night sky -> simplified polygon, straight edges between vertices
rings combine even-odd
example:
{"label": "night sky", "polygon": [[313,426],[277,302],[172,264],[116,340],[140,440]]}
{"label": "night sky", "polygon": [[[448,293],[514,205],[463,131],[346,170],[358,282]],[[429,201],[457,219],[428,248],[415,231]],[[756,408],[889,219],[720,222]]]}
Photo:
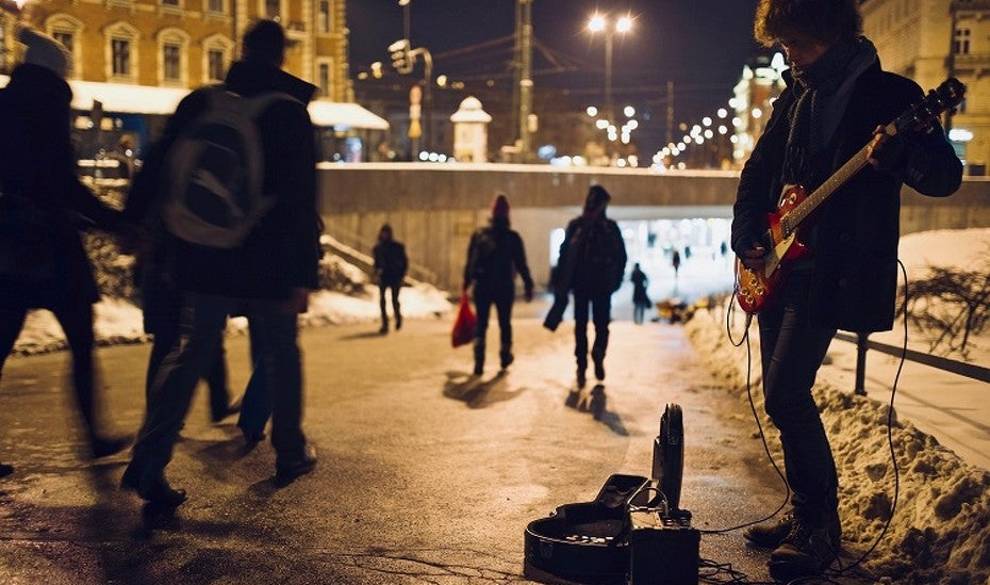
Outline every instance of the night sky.
{"label": "night sky", "polygon": [[[535,36],[559,61],[576,68],[575,72],[538,75],[534,80],[538,87],[568,90],[572,96],[571,105],[599,104],[602,100],[604,49],[602,39],[593,39],[584,29],[588,16],[597,10],[614,14],[630,13],[636,17],[635,31],[623,39],[616,39],[614,82],[617,107],[623,102],[633,103],[641,111],[655,108],[653,131],[659,133],[663,122],[663,88],[667,80],[675,81],[676,122],[694,122],[727,101],[745,63],[760,52],[751,35],[756,0],[536,0],[533,8]],[[511,100],[511,77],[506,64],[511,58],[512,42],[464,56],[444,58],[446,52],[513,34],[515,13],[513,0],[412,0],[412,36],[414,46],[426,45],[437,58],[435,73],[466,78],[469,91],[472,83],[482,84],[492,77]],[[348,0],[348,24],[350,28],[350,56],[353,72],[364,71],[373,60],[389,63],[386,48],[391,41],[402,38],[402,11],[395,0]],[[540,72],[555,68],[542,52],[536,51],[534,69]]]}

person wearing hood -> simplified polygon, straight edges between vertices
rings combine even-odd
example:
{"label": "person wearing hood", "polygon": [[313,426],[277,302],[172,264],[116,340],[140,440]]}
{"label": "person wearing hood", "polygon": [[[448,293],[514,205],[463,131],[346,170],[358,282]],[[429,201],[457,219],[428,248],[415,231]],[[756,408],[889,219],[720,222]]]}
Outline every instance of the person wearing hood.
{"label": "person wearing hood", "polygon": [[[556,272],[555,293],[561,301],[555,302],[555,306],[566,306],[567,295],[573,292],[574,302],[576,376],[578,387],[585,386],[589,354],[587,330],[590,312],[595,329],[595,340],[591,352],[596,379],[605,380],[604,362],[608,344],[612,294],[619,289],[623,280],[627,256],[624,242],[619,226],[605,215],[611,196],[601,185],[594,185],[589,190],[582,215],[568,223],[559,255],[560,264]],[[544,325],[551,330],[555,329],[563,312],[561,307],[558,314],[553,308]]]}
{"label": "person wearing hood", "polygon": [[[316,160],[313,128],[306,107],[316,88],[282,70],[286,42],[284,30],[275,21],[261,20],[250,26],[243,39],[243,59],[232,66],[221,88],[209,87],[195,91],[182,101],[133,185],[125,213],[143,220],[163,242],[156,246],[163,271],[181,294],[180,335],[160,351],[165,353],[148,390],[148,408],[131,460],[121,482],[124,488],[135,490],[144,500],[164,506],[177,506],[186,499],[185,491],[173,489],[163,476],[197,383],[215,357],[229,314],[245,311],[252,326],[252,353],[257,356],[255,375],[263,374],[273,410],[272,443],[276,452],[276,483],[285,484],[315,468],[316,458],[302,431],[302,361],[297,339],[297,315],[305,311],[309,291],[318,288],[319,236],[322,227],[316,208]],[[202,245],[175,234],[179,228],[166,212],[174,201],[171,189],[180,178],[169,172],[177,157],[191,154],[176,144],[191,137],[190,129],[199,128],[216,107],[217,100],[232,99],[224,91],[243,99],[242,108],[254,110],[253,124],[257,141],[244,147],[255,147],[263,167],[260,190],[269,203],[240,242],[225,246]],[[212,189],[209,178],[197,175],[188,184]],[[240,194],[212,191],[226,197]]]}
{"label": "person wearing hood", "polygon": [[[0,370],[18,338],[29,310],[40,308],[52,311],[62,327],[72,354],[72,379],[77,404],[83,419],[93,457],[103,457],[123,450],[130,440],[110,437],[100,429],[92,352],[94,347],[93,306],[100,296],[80,233],[90,227],[118,233],[128,228],[120,213],[103,204],[78,180],[70,130],[72,92],[65,79],[70,62],[67,52],[55,39],[27,27],[19,30],[19,40],[27,46],[23,61],[13,70],[8,86],[0,91],[0,219]],[[0,464],[0,477],[13,471],[9,465]]]}
{"label": "person wearing hood", "polygon": [[812,227],[803,239],[814,254],[795,264],[773,302],[758,314],[766,412],[780,432],[787,478],[792,492],[792,511],[776,523],[754,527],[744,535],[753,544],[771,549],[770,575],[785,581],[820,573],[834,561],[842,543],[838,510],[838,478],[827,436],[811,391],[818,371],[837,328],[861,333],[892,329],[896,294],[900,191],[903,183],[928,196],[948,196],[959,188],[963,168],[938,121],[923,131],[887,135],[883,127],[922,100],[924,94],[915,82],[882,69],[873,43],[862,35],[862,20],[856,0],[759,0],[754,27],[757,39],[766,46],[781,45],[792,67],[783,74],[788,86],[774,103],[771,117],[740,177],[732,224],[731,247],[750,270],[761,270],[769,243],[764,241],[768,212],[775,211],[784,185],[802,185],[810,193],[867,144],[870,164],[817,210]]}
{"label": "person wearing hood", "polygon": [[379,289],[380,308],[382,325],[380,330],[381,334],[388,334],[389,322],[386,307],[386,290],[391,288],[391,301],[395,323],[395,330],[400,330],[403,324],[399,296],[408,266],[408,261],[404,245],[394,239],[393,230],[389,224],[384,224],[380,229],[378,241],[373,250],[374,269]]}
{"label": "person wearing hood", "polygon": [[500,331],[500,365],[503,370],[513,363],[511,315],[516,293],[515,278],[517,273],[522,277],[526,302],[532,301],[534,285],[526,259],[524,244],[519,234],[511,229],[509,217],[510,207],[507,197],[503,194],[498,194],[494,202],[489,226],[480,229],[471,236],[464,273],[463,289],[466,293],[473,284],[473,295],[477,316],[476,334],[474,346],[474,374],[480,376],[484,369],[487,330],[492,304],[496,307]]}

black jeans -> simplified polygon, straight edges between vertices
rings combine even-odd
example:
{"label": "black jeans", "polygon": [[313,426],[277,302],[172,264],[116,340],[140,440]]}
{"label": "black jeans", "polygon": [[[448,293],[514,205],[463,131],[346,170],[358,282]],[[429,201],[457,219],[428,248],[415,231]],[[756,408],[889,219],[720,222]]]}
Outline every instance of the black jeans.
{"label": "black jeans", "polygon": [[[142,474],[160,474],[170,460],[179,430],[184,422],[197,381],[210,366],[223,333],[228,315],[243,306],[243,302],[224,297],[190,294],[183,302],[180,321],[180,334],[162,361],[149,392],[146,417],[134,448],[134,462],[143,467]],[[263,362],[274,409],[272,439],[278,458],[298,458],[305,450],[305,438],[301,429],[302,409],[302,387],[301,354],[297,342],[297,315],[283,312],[276,302],[253,302],[248,310],[249,318],[257,324],[252,342],[258,344],[258,354]]]}
{"label": "black jeans", "polygon": [[379,284],[381,320],[383,325],[387,325],[389,321],[386,308],[386,289],[391,289],[391,302],[394,316],[398,324],[402,320],[400,307],[399,296],[401,289],[401,283],[399,284]]}
{"label": "black jeans", "polygon": [[[76,401],[90,439],[96,437],[99,433],[96,417],[97,406],[94,390],[94,370],[93,355],[94,341],[92,304],[84,301],[73,302],[71,299],[67,304],[51,309],[63,330],[72,355],[72,375]],[[23,327],[28,310],[26,307],[0,307],[0,374],[7,358],[10,354]]]}
{"label": "black jeans", "polygon": [[[213,356],[215,356],[202,377],[207,384],[209,392],[209,399],[211,416],[215,420],[222,418],[227,412],[230,406],[230,400],[225,348],[221,337]],[[153,333],[154,339],[146,377],[146,401],[150,395],[150,392],[162,361],[172,348],[179,334],[179,317],[177,314],[173,323],[162,323]]]}
{"label": "black jeans", "polygon": [[514,293],[491,295],[484,291],[475,290],[474,300],[477,318],[475,343],[474,347],[475,361],[476,365],[483,366],[485,359],[486,339],[492,304],[496,308],[500,332],[500,355],[503,361],[511,355],[512,345],[512,332],[511,317],[514,300]]}
{"label": "black jeans", "polygon": [[759,322],[766,412],[780,432],[785,461],[786,475],[793,493],[792,501],[797,515],[817,523],[837,509],[837,474],[829,443],[811,391],[819,368],[835,333],[835,329],[814,325],[810,318],[809,295],[810,279],[807,275],[793,274],[775,302],[759,315]]}
{"label": "black jeans", "polygon": [[595,340],[591,351],[592,359],[597,362],[604,360],[608,346],[611,302],[611,293],[591,295],[574,291],[575,344],[575,355],[578,367],[583,368],[587,366],[588,346],[587,326],[589,319],[589,304],[592,319],[595,329]]}

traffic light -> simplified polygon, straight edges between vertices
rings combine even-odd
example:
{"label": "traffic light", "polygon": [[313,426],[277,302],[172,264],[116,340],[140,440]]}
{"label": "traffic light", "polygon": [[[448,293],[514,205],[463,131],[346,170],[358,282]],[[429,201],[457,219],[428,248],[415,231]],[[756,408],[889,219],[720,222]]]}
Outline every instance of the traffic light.
{"label": "traffic light", "polygon": [[412,72],[414,67],[413,59],[410,54],[411,47],[408,39],[401,39],[391,44],[388,49],[391,56],[393,66],[400,74],[408,74]]}

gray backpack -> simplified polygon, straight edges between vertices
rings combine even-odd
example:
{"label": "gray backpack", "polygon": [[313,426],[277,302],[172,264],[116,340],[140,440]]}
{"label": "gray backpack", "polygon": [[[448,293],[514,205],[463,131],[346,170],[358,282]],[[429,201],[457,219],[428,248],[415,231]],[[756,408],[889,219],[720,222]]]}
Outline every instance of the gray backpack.
{"label": "gray backpack", "polygon": [[207,108],[179,137],[170,149],[166,159],[163,176],[166,183],[163,216],[165,226],[171,234],[186,242],[219,249],[230,249],[239,247],[254,227],[275,204],[275,197],[263,193],[264,155],[256,119],[273,103],[284,100],[299,101],[284,93],[266,93],[248,99],[219,86],[207,90]]}

